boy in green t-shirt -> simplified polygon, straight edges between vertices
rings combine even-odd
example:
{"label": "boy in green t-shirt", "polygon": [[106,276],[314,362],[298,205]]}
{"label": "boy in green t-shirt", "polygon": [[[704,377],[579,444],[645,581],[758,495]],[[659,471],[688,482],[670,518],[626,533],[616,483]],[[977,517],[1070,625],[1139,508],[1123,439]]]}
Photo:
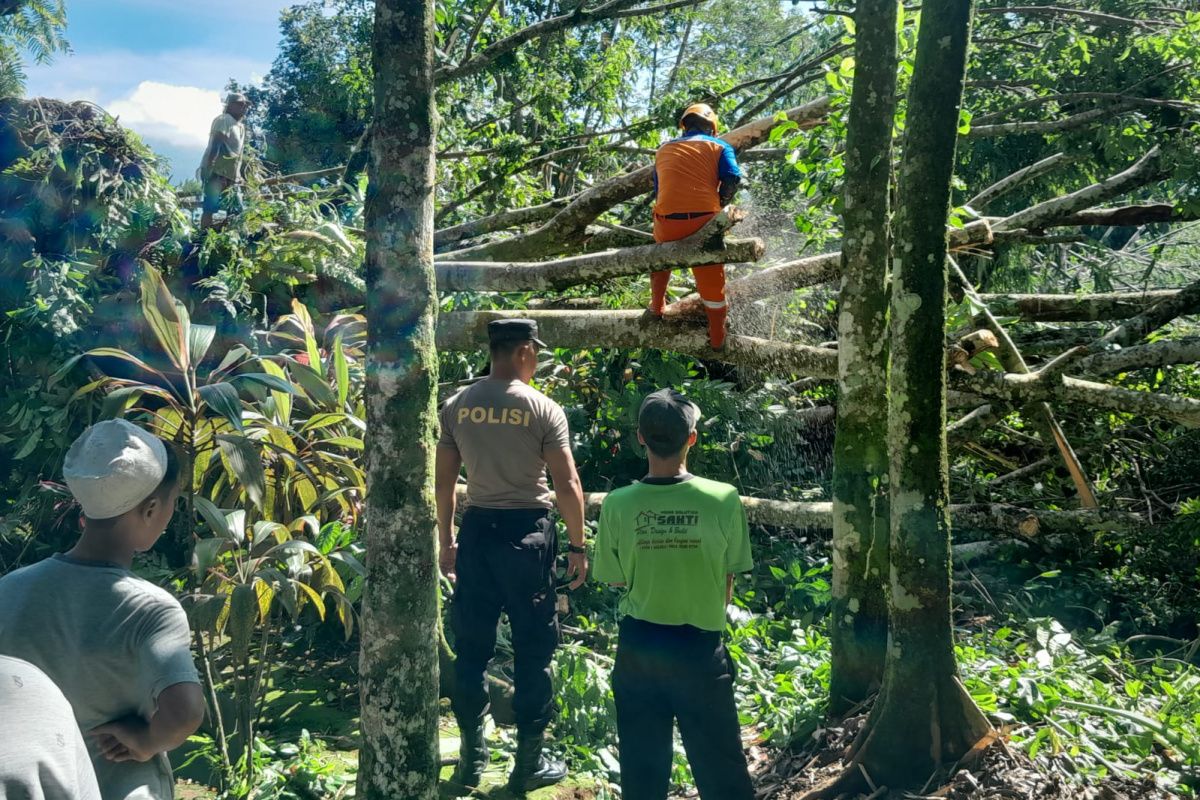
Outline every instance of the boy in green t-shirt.
{"label": "boy in green t-shirt", "polygon": [[663,800],[667,797],[672,758],[672,725],[676,720],[699,792],[703,800],[750,800],[755,797],[742,748],[734,695],[732,665],[721,638],[734,575],[752,568],[747,520],[734,486],[694,476],[687,472],[687,454],[697,437],[698,407],[676,391],[665,388],[646,397],[639,414],[639,440],[647,449],[649,471],[642,481],[612,492],[602,504],[593,571],[598,580],[626,588],[619,605],[622,615],[613,684],[617,715],[623,800]]}

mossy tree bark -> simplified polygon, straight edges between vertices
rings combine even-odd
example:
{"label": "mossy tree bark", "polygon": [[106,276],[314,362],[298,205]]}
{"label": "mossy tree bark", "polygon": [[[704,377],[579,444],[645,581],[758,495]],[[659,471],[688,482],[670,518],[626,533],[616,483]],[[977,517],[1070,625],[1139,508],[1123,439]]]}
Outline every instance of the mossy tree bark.
{"label": "mossy tree bark", "polygon": [[887,630],[887,609],[882,580],[888,565],[889,518],[887,496],[887,280],[889,245],[889,199],[897,65],[896,26],[897,0],[861,0],[856,7],[855,74],[848,119],[839,317],[838,377],[839,391],[834,449],[832,558],[833,564],[830,713],[839,716],[877,690],[882,678]]}
{"label": "mossy tree bark", "polygon": [[926,782],[938,768],[963,756],[991,728],[959,681],[953,648],[950,605],[951,563],[946,415],[945,313],[946,303],[946,225],[971,17],[971,0],[926,0],[922,10],[897,193],[899,203],[895,217],[889,327],[891,368],[888,395],[888,434],[891,531],[887,593],[889,630],[882,689],[848,770],[841,778],[812,795],[831,798],[860,788],[868,781],[897,791]]}
{"label": "mossy tree bark", "polygon": [[857,760],[877,784],[897,789],[926,781],[934,770],[963,756],[991,727],[959,682],[953,647],[951,617],[951,555],[946,417],[945,317],[947,281],[946,225],[971,17],[971,0],[928,0],[922,10],[897,195],[899,200],[894,229],[890,332],[891,364],[888,410],[891,535],[888,595],[889,631],[883,689]]}
{"label": "mossy tree bark", "polygon": [[437,361],[434,343],[437,301],[433,263],[434,110],[433,97],[433,0],[377,0],[373,48],[375,87],[366,214],[368,355],[366,383],[368,484],[366,535],[368,578],[363,605],[360,669],[362,743],[357,795],[368,800],[436,799],[439,769],[438,724],[438,587],[434,530],[433,471]]}

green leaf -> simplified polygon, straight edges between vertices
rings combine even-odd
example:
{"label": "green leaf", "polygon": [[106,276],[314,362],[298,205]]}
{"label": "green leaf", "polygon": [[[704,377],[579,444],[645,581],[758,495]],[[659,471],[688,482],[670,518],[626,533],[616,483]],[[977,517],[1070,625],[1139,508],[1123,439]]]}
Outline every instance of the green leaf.
{"label": "green leaf", "polygon": [[141,287],[143,315],[158,341],[174,366],[182,371],[186,371],[191,366],[188,351],[190,337],[189,324],[186,316],[176,304],[157,269],[146,264]]}
{"label": "green leaf", "polygon": [[286,373],[282,367],[272,361],[265,360],[261,362],[264,370],[274,379],[280,381],[289,388],[285,391],[272,391],[272,397],[275,403],[276,412],[280,423],[286,426],[290,425],[292,409],[292,396],[295,392],[295,388],[285,377]]}
{"label": "green leaf", "polygon": [[32,453],[42,439],[44,428],[39,424],[32,432],[18,452],[13,457],[14,460],[22,460]]}
{"label": "green leaf", "polygon": [[290,532],[285,526],[278,522],[262,520],[254,523],[253,528],[252,546],[256,546],[263,542],[270,536],[274,534],[277,542],[286,541],[290,536]]}
{"label": "green leaf", "polygon": [[274,391],[290,394],[295,394],[295,387],[282,376],[282,370],[280,370],[280,375],[267,374],[263,373],[242,373],[231,377],[230,381],[237,381],[242,380],[264,386]]}
{"label": "green leaf", "polygon": [[318,413],[309,418],[301,428],[301,432],[307,432],[327,427],[348,421],[347,415],[342,413]]}
{"label": "green leaf", "polygon": [[256,593],[258,604],[259,620],[260,624],[266,622],[270,615],[270,611],[275,592],[271,584],[259,577],[256,577],[253,583]]}
{"label": "green leaf", "polygon": [[222,417],[229,420],[237,431],[244,432],[242,416],[243,406],[236,389],[230,383],[214,383],[199,387],[198,393],[207,406]]}
{"label": "green leaf", "polygon": [[211,325],[199,324],[191,324],[189,332],[189,350],[192,363],[198,365],[204,358],[215,339],[216,327]]}
{"label": "green leaf", "polygon": [[325,620],[325,604],[320,594],[310,586],[300,581],[293,581],[299,590],[311,600],[316,610],[321,621]]}
{"label": "green leaf", "polygon": [[333,355],[336,379],[338,404],[340,409],[345,406],[349,392],[349,376],[347,360],[345,356],[341,335],[339,334],[335,339],[333,346]]}
{"label": "green leaf", "polygon": [[360,451],[364,450],[364,442],[361,438],[350,436],[342,436],[319,441],[317,444],[344,447]]}
{"label": "green leaf", "polygon": [[225,607],[227,599],[224,595],[190,595],[185,597],[188,620],[192,629],[199,632],[212,633],[216,632],[218,621]]}
{"label": "green leaf", "polygon": [[315,329],[310,315],[306,307],[297,299],[293,299],[292,305],[293,313],[301,325],[305,340],[306,350],[312,369],[319,373],[323,371],[323,363],[320,356],[319,349],[315,336]]}
{"label": "green leaf", "polygon": [[242,436],[218,435],[217,439],[223,455],[237,479],[254,505],[261,509],[265,491],[265,475],[260,455],[252,441]]}
{"label": "green leaf", "polygon": [[137,402],[143,393],[140,386],[127,386],[113,390],[106,395],[101,405],[100,417],[104,420],[121,418],[129,407]]}
{"label": "green leaf", "polygon": [[354,624],[354,613],[353,606],[349,599],[342,595],[333,595],[339,622],[343,625],[345,640],[348,642],[353,632]]}
{"label": "green leaf", "polygon": [[288,356],[282,356],[288,364],[288,371],[293,380],[300,385],[311,400],[318,405],[327,408],[335,407],[337,400],[336,395],[324,377],[320,373]]}
{"label": "green leaf", "polygon": [[209,526],[215,535],[231,539],[235,538],[232,533],[224,513],[216,505],[206,498],[197,495],[193,500],[195,509]]}
{"label": "green leaf", "polygon": [[83,356],[110,357],[123,360],[159,378],[163,385],[171,385],[164,374],[130,353],[116,348],[102,347],[87,351]]}
{"label": "green leaf", "polygon": [[213,537],[198,540],[195,544],[192,561],[198,581],[202,582],[207,575],[210,568],[217,562],[220,552],[227,543],[224,539]]}

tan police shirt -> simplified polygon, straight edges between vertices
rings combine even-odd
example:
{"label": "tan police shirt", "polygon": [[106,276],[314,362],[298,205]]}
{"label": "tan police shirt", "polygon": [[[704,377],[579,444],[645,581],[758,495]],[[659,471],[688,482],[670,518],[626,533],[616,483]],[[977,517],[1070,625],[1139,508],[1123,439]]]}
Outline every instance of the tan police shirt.
{"label": "tan police shirt", "polygon": [[519,380],[508,381],[485,379],[468,387],[446,401],[440,413],[441,431],[439,446],[458,451],[466,468],[468,492],[467,506],[486,508],[552,508],[546,473],[545,452],[570,448],[570,441],[567,420],[561,406]]}

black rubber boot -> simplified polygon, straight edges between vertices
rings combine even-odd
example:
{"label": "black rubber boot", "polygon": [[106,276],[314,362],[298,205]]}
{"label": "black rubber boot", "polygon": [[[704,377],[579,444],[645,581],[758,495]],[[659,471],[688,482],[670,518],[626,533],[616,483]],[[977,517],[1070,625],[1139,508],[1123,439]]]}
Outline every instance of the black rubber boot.
{"label": "black rubber boot", "polygon": [[508,792],[520,796],[536,789],[557,784],[567,777],[567,769],[563,762],[547,758],[543,752],[543,732],[519,733],[517,750],[513,770],[507,785]]}
{"label": "black rubber boot", "polygon": [[479,787],[489,760],[489,753],[484,734],[484,718],[464,723],[459,721],[460,733],[460,745],[459,762],[449,781],[448,787],[453,796],[466,796]]}

